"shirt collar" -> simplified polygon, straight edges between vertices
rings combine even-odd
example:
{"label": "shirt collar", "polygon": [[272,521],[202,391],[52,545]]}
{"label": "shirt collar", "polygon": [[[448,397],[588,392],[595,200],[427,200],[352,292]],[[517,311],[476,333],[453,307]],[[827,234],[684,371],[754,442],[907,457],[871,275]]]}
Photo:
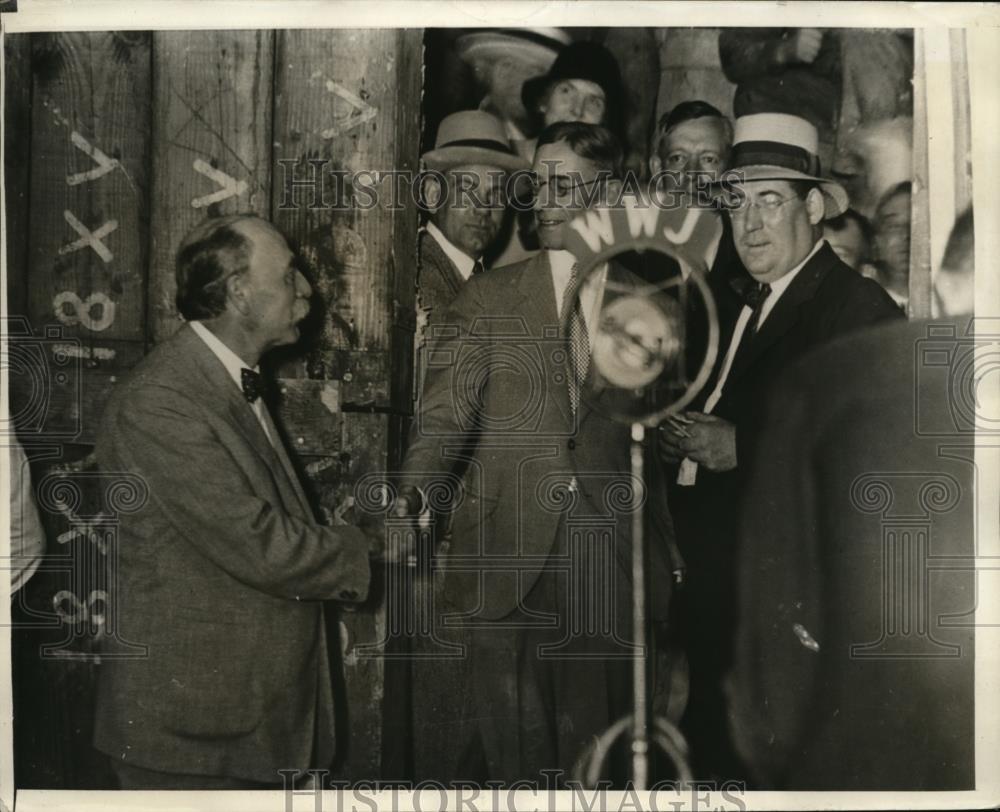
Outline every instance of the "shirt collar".
{"label": "shirt collar", "polygon": [[821,238],[803,260],[790,271],[775,281],[770,283],[771,293],[769,299],[776,300],[791,283],[794,278],[817,252],[827,240]]}
{"label": "shirt collar", "polygon": [[[242,391],[242,376],[241,371],[249,368],[246,363],[213,333],[199,321],[188,322],[194,331],[204,342],[223,365],[230,376]],[[254,366],[252,371],[259,372],[259,366]]]}
{"label": "shirt collar", "polygon": [[470,257],[451,243],[443,233],[434,223],[429,221],[426,226],[426,231],[432,236],[455,266],[464,280],[468,280],[472,275],[476,259]]}

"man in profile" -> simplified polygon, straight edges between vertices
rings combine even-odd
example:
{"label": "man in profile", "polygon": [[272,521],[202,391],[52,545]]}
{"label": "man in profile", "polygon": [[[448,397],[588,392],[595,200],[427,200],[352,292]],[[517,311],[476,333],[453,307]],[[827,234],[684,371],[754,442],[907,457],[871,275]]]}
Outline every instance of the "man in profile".
{"label": "man in profile", "polygon": [[359,529],[318,525],[263,400],[258,361],[269,349],[295,342],[312,292],[283,236],[269,223],[254,216],[239,215],[205,221],[185,238],[177,256],[177,306],[188,323],[158,346],[118,385],[105,410],[96,453],[103,470],[138,475],[148,485],[148,503],[121,518],[117,552],[120,580],[116,596],[122,637],[149,650],[145,659],[107,659],[100,667],[96,712],[95,747],[107,755],[123,789],[248,789],[281,786],[279,770],[329,767],[333,757],[333,696],[322,601],[363,601],[369,588],[369,542]]}

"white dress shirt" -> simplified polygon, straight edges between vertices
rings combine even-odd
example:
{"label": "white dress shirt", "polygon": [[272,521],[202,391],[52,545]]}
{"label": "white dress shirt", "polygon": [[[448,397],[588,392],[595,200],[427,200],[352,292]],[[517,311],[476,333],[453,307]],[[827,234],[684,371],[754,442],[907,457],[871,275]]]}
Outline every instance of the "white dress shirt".
{"label": "white dress shirt", "polygon": [[[752,310],[748,305],[744,305],[737,320],[734,330],[716,386],[706,402],[703,413],[711,414],[720,399],[737,350],[752,315]],[[770,284],[771,291],[763,303],[757,327],[758,332],[781,296],[805,265],[826,241],[820,239],[805,258],[790,271]],[[680,464],[677,481],[679,485],[691,486],[695,483],[698,464],[686,457]]]}
{"label": "white dress shirt", "polygon": [[[239,390],[241,398],[243,397],[242,380],[242,370],[250,368],[232,350],[199,321],[190,321],[190,325],[195,332],[205,343],[223,365]],[[252,409],[269,441],[273,446],[274,440],[268,427],[265,415],[265,406],[262,399],[258,397],[253,404],[246,403]],[[259,366],[255,366],[252,371],[259,373]]]}
{"label": "white dress shirt", "polygon": [[[607,263],[589,274],[579,294],[581,311],[586,325],[591,351],[593,348],[606,285]],[[578,260],[571,252],[563,250],[548,250],[548,255],[557,309],[561,319],[563,315],[563,300],[566,295],[573,266]]]}
{"label": "white dress shirt", "polygon": [[451,243],[439,228],[432,222],[427,222],[426,230],[440,246],[446,255],[456,267],[463,280],[468,280],[473,274],[476,259],[470,257]]}

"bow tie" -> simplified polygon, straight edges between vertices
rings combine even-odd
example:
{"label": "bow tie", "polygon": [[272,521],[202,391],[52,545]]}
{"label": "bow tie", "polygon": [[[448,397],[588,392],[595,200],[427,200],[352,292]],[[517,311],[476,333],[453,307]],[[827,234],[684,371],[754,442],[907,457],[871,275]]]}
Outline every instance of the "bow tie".
{"label": "bow tie", "polygon": [[747,279],[738,278],[731,281],[731,286],[745,304],[753,310],[758,309],[762,303],[767,297],[771,291],[770,285]]}
{"label": "bow tie", "polygon": [[247,401],[252,404],[264,393],[264,383],[261,374],[247,368],[242,368],[241,373],[242,391]]}

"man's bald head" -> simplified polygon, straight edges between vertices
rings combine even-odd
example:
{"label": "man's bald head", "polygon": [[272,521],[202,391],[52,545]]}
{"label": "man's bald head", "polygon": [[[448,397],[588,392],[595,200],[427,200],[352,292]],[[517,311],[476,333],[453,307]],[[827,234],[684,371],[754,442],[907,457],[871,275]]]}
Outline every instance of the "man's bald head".
{"label": "man's bald head", "polygon": [[208,219],[197,225],[185,236],[177,252],[175,273],[177,285],[176,304],[179,313],[188,321],[214,318],[224,313],[226,300],[226,279],[232,275],[246,272],[249,268],[253,246],[245,228],[252,223],[274,230],[271,224],[252,214],[238,214],[228,216]]}

